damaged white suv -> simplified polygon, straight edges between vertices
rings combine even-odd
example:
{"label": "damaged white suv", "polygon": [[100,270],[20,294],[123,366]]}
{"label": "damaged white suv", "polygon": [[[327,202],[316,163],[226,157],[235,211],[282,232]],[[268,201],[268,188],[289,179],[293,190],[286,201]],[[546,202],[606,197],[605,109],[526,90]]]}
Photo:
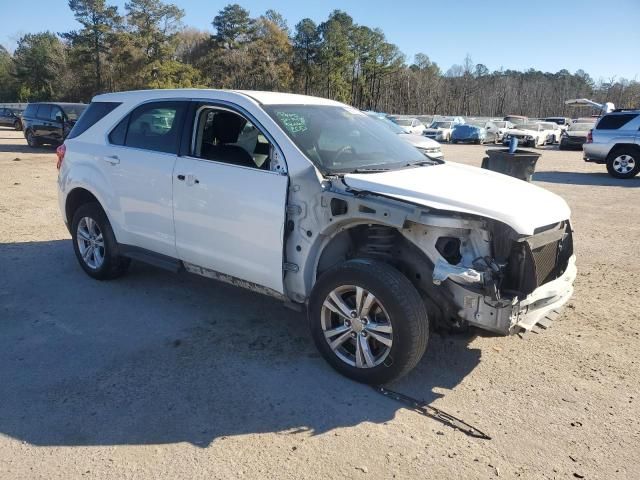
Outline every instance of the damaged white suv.
{"label": "damaged white suv", "polygon": [[112,279],[124,273],[132,258],[175,270],[185,270],[277,297],[300,310],[306,306],[313,339],[326,360],[340,372],[356,380],[374,384],[386,383],[412,370],[426,350],[430,325],[457,326],[468,324],[505,335],[548,321],[570,297],[576,273],[569,208],[560,197],[526,182],[481,169],[430,159],[370,117],[344,104],[320,98],[268,92],[200,90],[158,90],[108,94],[96,96],[58,152],[60,210],[73,238],[73,247],[82,268],[95,279]]}

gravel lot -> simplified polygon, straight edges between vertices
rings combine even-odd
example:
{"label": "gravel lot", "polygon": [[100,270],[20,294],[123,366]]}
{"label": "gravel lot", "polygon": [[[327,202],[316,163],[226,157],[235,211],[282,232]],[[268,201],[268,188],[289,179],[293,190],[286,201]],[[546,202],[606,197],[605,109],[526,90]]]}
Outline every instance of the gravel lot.
{"label": "gravel lot", "polygon": [[[74,258],[69,237],[57,210],[55,157],[51,149],[29,150],[20,132],[0,128],[0,479],[149,478],[314,478],[554,478],[623,479],[640,478],[640,324],[640,200],[640,177],[627,182],[609,178],[603,166],[584,164],[580,152],[560,152],[555,147],[544,150],[535,182],[563,196],[572,208],[579,273],[575,295],[563,317],[549,330],[513,337],[494,337],[475,332],[454,336],[433,335],[427,354],[416,370],[392,387],[460,418],[491,436],[490,440],[474,438],[335,374],[314,350],[302,314],[287,310],[274,300],[196,276],[171,273],[136,263],[128,276],[110,283],[95,282],[84,274]],[[446,158],[479,166],[486,147],[444,145]]]}

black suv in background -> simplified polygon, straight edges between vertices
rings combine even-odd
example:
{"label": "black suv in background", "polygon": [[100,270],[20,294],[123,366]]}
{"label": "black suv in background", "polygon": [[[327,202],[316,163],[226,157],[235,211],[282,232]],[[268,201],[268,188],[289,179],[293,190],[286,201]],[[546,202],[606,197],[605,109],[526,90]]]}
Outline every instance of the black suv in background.
{"label": "black suv in background", "polygon": [[29,103],[22,118],[23,129],[25,137],[29,146],[34,147],[44,144],[58,145],[62,143],[73,127],[79,117],[85,109],[87,105],[74,103]]}
{"label": "black suv in background", "polygon": [[19,109],[0,107],[0,126],[12,127],[16,130],[22,130],[21,113]]}

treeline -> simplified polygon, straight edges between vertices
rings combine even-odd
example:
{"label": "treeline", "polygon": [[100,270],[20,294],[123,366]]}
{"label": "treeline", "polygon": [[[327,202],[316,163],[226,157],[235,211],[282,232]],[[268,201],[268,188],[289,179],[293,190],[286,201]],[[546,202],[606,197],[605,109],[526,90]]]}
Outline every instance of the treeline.
{"label": "treeline", "polygon": [[186,27],[183,23],[184,11],[175,5],[158,0],[129,0],[122,11],[103,0],[69,0],[68,4],[80,26],[72,32],[44,32],[27,34],[20,38],[12,55],[0,45],[0,101],[31,101],[44,100],[89,101],[95,93],[146,88],[202,87],[288,91],[322,96],[340,100],[359,108],[398,113],[500,116],[508,113],[541,116],[576,113],[564,104],[565,99],[586,97],[599,101],[611,101],[619,107],[640,106],[640,82],[621,79],[596,82],[584,71],[548,73],[531,69],[524,72],[510,70],[490,71],[483,64],[474,64],[470,57],[444,71],[425,54],[418,54],[410,64],[397,46],[388,42],[382,30],[356,24],[345,11],[335,10],[320,25],[306,17],[291,29],[281,14],[271,9],[256,18],[238,4],[228,5],[212,18],[213,33]]}

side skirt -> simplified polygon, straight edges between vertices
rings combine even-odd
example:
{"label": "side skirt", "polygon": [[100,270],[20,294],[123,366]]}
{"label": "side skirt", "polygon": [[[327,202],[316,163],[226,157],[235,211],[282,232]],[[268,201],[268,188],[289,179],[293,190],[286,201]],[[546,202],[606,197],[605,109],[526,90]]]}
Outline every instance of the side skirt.
{"label": "side skirt", "polygon": [[137,261],[141,261],[172,272],[177,273],[184,270],[188,272],[230,284],[234,286],[239,287],[276,298],[285,302],[285,306],[293,309],[299,311],[303,310],[303,305],[297,304],[290,302],[288,298],[274,290],[239,278],[186,262],[181,261],[175,258],[161,254],[138,247],[124,244],[118,244],[119,254]]}
{"label": "side skirt", "polygon": [[192,273],[223,282],[239,287],[276,298],[286,302],[287,301],[286,297],[272,289],[239,278],[186,262],[182,262],[186,271]]}
{"label": "side skirt", "polygon": [[118,248],[119,254],[134,260],[140,261],[177,273],[183,269],[182,262],[177,259],[135,246],[123,244],[118,244]]}

